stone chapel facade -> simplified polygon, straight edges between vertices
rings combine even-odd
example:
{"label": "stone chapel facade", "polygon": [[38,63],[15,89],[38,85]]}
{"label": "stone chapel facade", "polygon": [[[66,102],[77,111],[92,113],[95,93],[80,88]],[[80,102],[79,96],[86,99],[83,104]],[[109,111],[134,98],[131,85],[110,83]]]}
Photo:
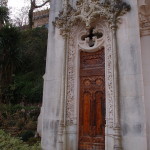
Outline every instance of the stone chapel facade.
{"label": "stone chapel facade", "polygon": [[51,0],[51,5],[49,23],[49,33],[47,53],[46,71],[44,79],[43,102],[38,124],[38,130],[41,134],[41,142],[43,150],[150,150],[150,73],[150,0]]}

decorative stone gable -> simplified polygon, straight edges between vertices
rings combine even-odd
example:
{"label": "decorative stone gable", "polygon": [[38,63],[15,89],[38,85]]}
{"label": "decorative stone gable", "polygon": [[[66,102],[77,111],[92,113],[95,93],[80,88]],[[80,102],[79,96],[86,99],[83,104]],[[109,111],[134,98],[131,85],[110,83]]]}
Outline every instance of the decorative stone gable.
{"label": "decorative stone gable", "polygon": [[59,15],[59,16],[54,23],[61,31],[61,34],[64,35],[68,32],[69,32],[71,27],[75,24],[76,24],[78,20],[85,23],[87,29],[89,29],[94,21],[99,17],[103,17],[108,21],[111,26],[113,26],[118,22],[119,22],[120,17],[128,11],[130,10],[130,6],[124,2],[123,2],[120,0],[114,0],[110,2],[109,2],[105,0],[105,2],[101,2],[98,0],[78,0],[76,3],[76,9],[74,9],[70,6],[68,1],[66,0],[66,2],[64,2],[64,9]]}

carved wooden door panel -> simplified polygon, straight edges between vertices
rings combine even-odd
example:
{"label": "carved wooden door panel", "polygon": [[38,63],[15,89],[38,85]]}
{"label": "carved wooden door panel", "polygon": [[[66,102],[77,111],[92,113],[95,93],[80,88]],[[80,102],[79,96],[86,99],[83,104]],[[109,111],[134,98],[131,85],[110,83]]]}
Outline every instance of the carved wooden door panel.
{"label": "carved wooden door panel", "polygon": [[105,150],[105,58],[104,49],[102,49],[96,52],[81,52],[80,55],[80,91],[79,122],[79,150]]}

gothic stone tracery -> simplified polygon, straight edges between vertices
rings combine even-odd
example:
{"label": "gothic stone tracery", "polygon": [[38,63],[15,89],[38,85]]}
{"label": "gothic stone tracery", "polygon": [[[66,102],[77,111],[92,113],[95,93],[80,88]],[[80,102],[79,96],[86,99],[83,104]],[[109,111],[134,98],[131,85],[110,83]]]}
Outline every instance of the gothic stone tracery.
{"label": "gothic stone tracery", "polygon": [[[75,80],[76,72],[77,68],[75,68],[75,58],[78,57],[77,47],[79,49],[87,49],[86,45],[80,40],[79,40],[78,44],[74,44],[77,43],[74,41],[78,41],[78,36],[74,36],[76,32],[77,35],[81,33],[80,32],[86,33],[86,31],[83,26],[78,25],[80,26],[75,26],[73,27],[71,33],[70,31],[69,41],[68,60],[67,67],[68,65],[68,77],[67,96],[67,110],[66,115],[67,121],[67,125],[73,125],[75,121],[74,115],[75,109],[74,111],[74,106],[76,102],[75,98],[75,94],[74,90],[76,82]],[[97,45],[97,47],[90,47],[90,49],[95,49],[100,48],[103,46],[105,47],[106,59],[106,87],[107,111],[107,126],[111,128],[113,127],[113,119],[114,121],[113,114],[113,71],[112,50],[112,38],[111,40],[112,35],[108,25],[106,24],[102,26],[98,24],[96,28],[97,30],[102,31],[105,33],[101,39],[101,41],[100,45]],[[104,40],[105,42],[105,43],[103,42]]]}
{"label": "gothic stone tracery", "polygon": [[120,17],[128,11],[130,10],[130,6],[124,2],[120,1],[122,0],[117,0],[101,2],[98,0],[77,0],[76,7],[76,9],[73,9],[69,4],[67,0],[65,0],[64,7],[64,9],[59,15],[54,23],[60,30],[62,35],[66,35],[70,30],[72,26],[76,24],[78,20],[85,23],[86,27],[87,28],[89,29],[94,21],[98,18],[100,17],[104,17],[110,25],[111,26],[117,25],[115,24],[118,22],[119,22]]}
{"label": "gothic stone tracery", "polygon": [[[76,9],[74,9],[69,5],[68,0],[64,0],[64,9],[55,20],[54,25],[60,29],[60,34],[65,37],[65,41],[69,41],[68,47],[69,47],[68,51],[67,70],[67,85],[66,114],[66,119],[67,125],[71,125],[76,124],[77,120],[77,114],[75,114],[75,102],[78,100],[75,100],[75,79],[77,79],[76,74],[77,76],[76,70],[77,71],[74,60],[78,55],[78,51],[81,49],[89,51],[92,50],[96,50],[101,48],[101,46],[105,47],[106,55],[106,128],[113,128],[114,132],[114,150],[121,150],[122,145],[121,144],[120,135],[121,137],[120,128],[119,105],[118,91],[119,86],[117,80],[118,75],[117,42],[116,33],[117,25],[119,22],[121,16],[130,10],[130,6],[124,2],[120,0],[104,1],[104,2],[97,0],[77,0]],[[98,36],[93,37],[87,36],[87,32],[89,32],[92,28],[96,29],[98,24],[101,28],[101,26],[105,21],[105,26],[102,28],[104,36],[101,38],[96,37]],[[77,37],[78,31],[84,31],[84,29],[86,34],[83,34],[81,38],[82,42]],[[84,23],[82,30],[80,30],[77,25],[79,23],[77,22]],[[115,92],[113,90],[113,82],[115,85]],[[83,35],[86,37],[82,39]],[[112,54],[113,53],[116,55],[112,56]],[[116,96],[112,95],[115,93]],[[115,77],[113,76],[115,72]],[[115,101],[113,98],[115,97]],[[112,39],[113,36],[113,41]],[[105,40],[100,40],[103,39]]]}

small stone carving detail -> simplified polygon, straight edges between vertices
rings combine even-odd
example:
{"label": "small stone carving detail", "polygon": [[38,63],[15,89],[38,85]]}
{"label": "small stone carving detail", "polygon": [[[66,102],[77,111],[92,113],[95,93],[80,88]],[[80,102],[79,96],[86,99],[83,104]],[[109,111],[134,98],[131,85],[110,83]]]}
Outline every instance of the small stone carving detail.
{"label": "small stone carving detail", "polygon": [[109,2],[105,0],[105,2],[101,2],[100,0],[77,0],[76,5],[76,9],[74,9],[70,6],[68,1],[66,0],[64,4],[64,9],[59,15],[56,19],[54,23],[59,29],[60,27],[61,34],[65,37],[70,30],[72,26],[76,24],[79,19],[81,21],[79,22],[84,22],[86,26],[87,29],[91,28],[92,23],[98,18],[101,17],[106,19],[112,27],[113,26],[118,22],[119,22],[120,17],[128,11],[130,10],[130,6],[124,2],[120,1],[122,0],[117,0],[109,1]]}
{"label": "small stone carving detail", "polygon": [[[106,55],[105,59],[106,65],[106,119],[106,125],[107,129],[109,128],[113,128],[114,132],[117,133],[114,137],[114,149],[120,150],[121,148],[119,126],[114,129],[114,125],[119,124],[119,118],[118,114],[115,117],[114,110],[118,113],[118,97],[114,102],[113,88],[113,84],[114,76],[113,71],[115,70],[117,73],[117,67],[114,67],[113,57],[117,58],[111,54],[117,51],[117,42],[116,33],[117,25],[120,21],[120,17],[128,11],[130,10],[130,6],[126,3],[121,0],[110,0],[112,1],[104,0],[104,3],[100,0],[77,0],[76,9],[73,9],[69,4],[69,0],[64,0],[64,5],[63,10],[55,20],[54,25],[60,29],[60,34],[64,37],[66,42],[68,42],[68,58],[67,63],[68,61],[67,68],[67,88],[66,111],[66,125],[69,126],[77,124],[77,115],[76,111],[77,111],[76,105],[77,101],[75,93],[75,81],[77,81],[77,71],[76,67],[75,60],[78,56],[76,55],[78,54],[77,50],[81,50],[80,49],[89,51],[92,50],[97,50],[103,47],[105,48]],[[94,26],[93,34],[97,31],[101,31],[102,25],[103,34],[101,38],[95,37],[97,36],[91,38],[91,35],[87,35],[86,31],[91,30]],[[79,40],[77,34],[80,34],[81,32],[86,34],[81,34],[86,36],[85,38],[79,38],[82,40]],[[112,41],[112,32],[115,39]],[[77,24],[79,20],[80,24]],[[84,23],[84,26],[81,25]],[[83,42],[80,41],[83,40]]]}
{"label": "small stone carving detail", "polygon": [[[70,33],[69,37],[68,52],[68,61],[67,65],[68,71],[67,90],[67,94],[66,119],[66,125],[68,126],[73,125],[76,121],[74,117],[75,115],[75,104],[77,100],[75,98],[75,88],[74,86],[76,81],[75,80],[76,73],[75,62],[75,58],[79,56],[76,55],[78,54],[77,51],[80,48],[84,49],[84,43],[82,47],[81,43],[76,39],[80,37],[78,36],[74,36],[80,34],[81,30],[82,32],[86,32],[85,28],[81,25],[78,25],[73,27],[71,32]],[[112,48],[112,38],[111,40],[112,34],[111,29],[110,29],[108,24],[104,22],[104,25],[100,24],[102,23],[97,24],[95,30],[102,31],[103,31],[104,35],[103,36],[105,42],[101,42],[101,45],[96,45],[100,48],[101,47],[105,47],[105,55],[106,61],[105,59],[106,65],[106,109],[107,109],[106,112],[107,112],[106,117],[106,126],[110,128],[113,128],[114,117],[114,113],[113,106],[114,108],[113,89],[113,67]],[[94,48],[96,49],[97,48],[93,47]]]}
{"label": "small stone carving detail", "polygon": [[139,13],[140,27],[141,36],[150,35],[150,5],[144,5],[140,6],[140,7],[139,11],[140,9]]}
{"label": "small stone carving detail", "polygon": [[68,50],[68,54],[67,71],[67,94],[66,111],[66,124],[67,126],[72,125],[73,125],[75,121],[74,116],[74,108],[75,98],[74,93],[75,95],[74,90],[75,74],[75,70],[74,66],[76,53],[76,41],[75,43],[76,37],[77,35],[75,34],[78,29],[76,28],[78,27],[74,27],[70,33],[69,37]]}
{"label": "small stone carving detail", "polygon": [[114,118],[114,114],[113,109],[114,105],[113,94],[113,64],[112,49],[112,45],[111,32],[109,28],[106,28],[105,32],[106,32],[105,42],[106,56],[106,79],[107,77],[106,82],[107,89],[106,92],[107,104],[108,104],[106,108],[107,109],[106,112],[108,113],[107,116],[106,121],[107,119],[106,124],[108,127],[113,128]]}

